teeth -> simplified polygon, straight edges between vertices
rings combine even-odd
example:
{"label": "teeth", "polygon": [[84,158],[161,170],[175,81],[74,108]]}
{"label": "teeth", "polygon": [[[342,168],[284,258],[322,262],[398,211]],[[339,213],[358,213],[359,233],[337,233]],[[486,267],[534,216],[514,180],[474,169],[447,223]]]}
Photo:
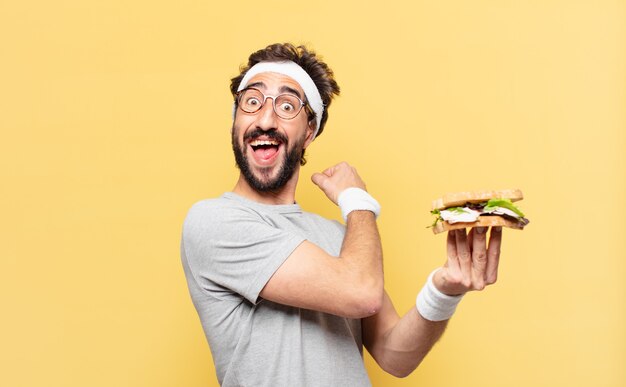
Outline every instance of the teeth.
{"label": "teeth", "polygon": [[279,144],[278,142],[271,140],[255,140],[250,143],[251,146],[260,146],[267,145],[274,146],[278,146]]}

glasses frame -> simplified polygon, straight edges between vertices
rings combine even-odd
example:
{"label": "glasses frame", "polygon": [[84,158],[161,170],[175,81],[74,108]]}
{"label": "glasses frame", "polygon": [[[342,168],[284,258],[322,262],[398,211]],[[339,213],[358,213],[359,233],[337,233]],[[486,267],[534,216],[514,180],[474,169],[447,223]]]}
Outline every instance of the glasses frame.
{"label": "glasses frame", "polygon": [[[310,109],[308,109],[308,103],[292,93],[282,93],[275,96],[265,95],[262,91],[257,88],[253,87],[247,87],[237,92],[235,96],[235,100],[239,108],[244,112],[250,114],[254,114],[260,111],[264,107],[266,102],[268,98],[272,98],[272,107],[275,114],[280,118],[286,120],[291,120],[297,117],[301,113],[302,109],[306,107],[307,115],[310,115]],[[293,117],[289,118],[283,117],[278,111],[276,107],[276,99],[284,95],[288,95],[292,97],[297,99],[300,103],[296,113]],[[258,92],[263,96],[263,100],[256,111],[248,111],[244,110],[239,101],[241,95],[248,90],[254,90]]]}

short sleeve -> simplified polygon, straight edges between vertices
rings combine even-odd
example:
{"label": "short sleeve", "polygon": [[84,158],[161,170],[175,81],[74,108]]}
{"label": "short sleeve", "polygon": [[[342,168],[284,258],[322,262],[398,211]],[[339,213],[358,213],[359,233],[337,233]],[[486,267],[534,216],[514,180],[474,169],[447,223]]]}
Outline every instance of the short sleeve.
{"label": "short sleeve", "polygon": [[256,304],[260,292],[275,272],[294,250],[306,238],[293,232],[281,229],[261,214],[249,208],[242,206],[224,205],[218,202],[206,201],[195,204],[190,210],[183,226],[183,246],[188,265],[199,286],[213,296],[227,298],[237,294]]}

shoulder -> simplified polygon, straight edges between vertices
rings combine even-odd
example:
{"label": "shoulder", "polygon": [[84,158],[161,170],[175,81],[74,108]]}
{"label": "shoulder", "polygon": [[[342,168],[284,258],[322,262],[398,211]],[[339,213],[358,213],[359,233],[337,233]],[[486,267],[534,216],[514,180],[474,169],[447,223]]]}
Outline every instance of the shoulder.
{"label": "shoulder", "polygon": [[291,230],[296,226],[291,224],[293,213],[297,216],[303,212],[295,205],[283,205],[277,206],[257,203],[228,192],[217,198],[202,200],[192,205],[188,212],[183,225],[183,232],[184,236],[203,235],[236,235],[239,239],[253,238],[254,234],[265,235],[281,230],[285,232]]}
{"label": "shoulder", "polygon": [[224,217],[229,217],[238,215],[253,214],[257,212],[254,209],[242,202],[231,199],[226,195],[223,196],[216,198],[200,200],[191,206],[187,214],[185,222],[186,223],[192,222],[198,220],[204,220],[210,218],[213,222]]}
{"label": "shoulder", "polygon": [[221,196],[222,197],[201,200],[192,205],[188,211],[183,224],[183,231],[184,235],[188,236],[200,233],[202,234],[218,232],[227,228],[229,224],[237,223],[246,220],[260,220],[260,216],[252,209],[248,207],[243,203]]}

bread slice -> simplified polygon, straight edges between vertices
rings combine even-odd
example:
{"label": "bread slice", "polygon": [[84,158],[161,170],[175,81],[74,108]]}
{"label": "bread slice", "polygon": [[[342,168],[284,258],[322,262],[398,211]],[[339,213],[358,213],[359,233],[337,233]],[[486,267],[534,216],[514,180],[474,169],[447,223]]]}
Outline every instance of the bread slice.
{"label": "bread slice", "polygon": [[518,189],[506,189],[502,190],[469,191],[464,192],[450,193],[445,195],[441,198],[437,199],[432,202],[432,210],[441,210],[450,207],[462,206],[469,202],[470,203],[479,203],[487,201],[494,198],[509,199],[514,202],[523,199],[522,191]]}
{"label": "bread slice", "polygon": [[476,222],[460,222],[451,224],[446,221],[439,221],[432,227],[434,234],[436,234],[447,231],[465,228],[480,227],[486,227],[501,226],[520,230],[524,228],[525,224],[522,222],[508,219],[504,217],[496,215],[484,215],[479,217]]}

